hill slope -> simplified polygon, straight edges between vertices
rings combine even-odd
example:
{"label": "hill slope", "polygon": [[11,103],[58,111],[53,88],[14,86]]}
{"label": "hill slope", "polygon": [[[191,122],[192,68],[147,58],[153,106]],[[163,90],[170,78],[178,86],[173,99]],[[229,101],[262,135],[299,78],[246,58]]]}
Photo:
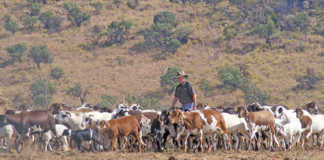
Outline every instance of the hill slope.
{"label": "hill slope", "polygon": [[[177,67],[190,74],[189,81],[193,83],[198,95],[198,101],[212,105],[237,105],[247,103],[246,95],[249,91],[245,91],[239,87],[234,89],[223,84],[219,74],[220,70],[226,66],[232,66],[240,69],[241,73],[245,75],[255,87],[267,93],[269,97],[263,102],[269,104],[282,104],[291,107],[297,107],[312,100],[324,106],[324,13],[322,1],[309,1],[309,7],[302,6],[298,0],[291,4],[274,0],[269,2],[248,0],[242,1],[229,0],[209,1],[204,1],[196,3],[177,3],[166,0],[155,0],[121,1],[118,8],[117,1],[103,1],[97,0],[103,7],[99,14],[95,14],[95,9],[92,5],[94,1],[83,0],[77,1],[68,0],[56,2],[50,1],[46,4],[40,4],[42,13],[49,10],[64,19],[58,31],[50,33],[38,19],[33,32],[25,31],[22,16],[30,14],[30,3],[24,0],[5,0],[1,5],[1,15],[10,15],[13,21],[18,22],[20,29],[14,34],[7,31],[4,27],[6,23],[3,17],[0,23],[0,51],[1,75],[0,79],[1,97],[10,106],[17,106],[23,103],[33,104],[30,84],[42,78],[46,78],[55,85],[56,91],[53,95],[52,102],[60,102],[72,105],[78,105],[80,100],[66,94],[69,89],[79,82],[83,88],[88,88],[87,102],[93,104],[100,103],[102,95],[109,95],[117,98],[117,102],[121,102],[131,95],[144,100],[151,95],[158,95],[157,102],[153,107],[165,106],[171,104],[171,99],[160,86],[160,76],[166,73],[168,67]],[[161,53],[161,49],[157,48],[144,52],[135,52],[132,47],[146,39],[139,33],[151,27],[153,23],[154,16],[163,11],[172,12],[176,18],[176,29],[183,28],[189,28],[190,32],[186,42],[179,47],[174,54],[168,54],[165,60],[156,60],[153,56]],[[133,23],[125,43],[112,45],[107,47],[96,46],[92,50],[81,49],[85,45],[90,43],[99,35],[93,31],[96,27],[102,32],[111,22],[125,20]],[[53,61],[49,64],[42,64],[39,70],[33,61],[28,55],[32,46],[46,45],[53,56]],[[82,9],[82,12],[90,14],[91,18],[79,27],[71,25],[64,3],[73,2]],[[18,43],[26,43],[27,50],[21,62],[7,63],[10,59],[7,48]],[[50,70],[58,66],[64,70],[64,76],[58,80],[49,77]],[[200,86],[204,80],[207,84],[206,92]],[[130,9],[128,2],[135,3],[135,9]],[[307,16],[303,22],[303,15]]]}

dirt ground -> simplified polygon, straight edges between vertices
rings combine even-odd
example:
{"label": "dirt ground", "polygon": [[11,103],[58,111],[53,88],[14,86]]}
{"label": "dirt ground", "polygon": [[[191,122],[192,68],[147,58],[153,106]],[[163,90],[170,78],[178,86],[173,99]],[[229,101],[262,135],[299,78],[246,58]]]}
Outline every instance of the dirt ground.
{"label": "dirt ground", "polygon": [[254,152],[242,151],[218,151],[210,153],[192,153],[174,152],[154,153],[150,152],[144,153],[136,153],[114,152],[88,153],[81,153],[76,151],[62,152],[47,152],[47,153],[35,151],[31,149],[26,149],[21,153],[19,154],[13,151],[13,153],[0,152],[0,160],[65,160],[78,160],[82,159],[87,160],[144,160],[167,160],[173,157],[177,160],[216,160],[231,159],[250,160],[254,159],[261,160],[284,160],[282,159],[289,160],[306,160],[310,159],[319,160],[324,160],[324,149],[317,149],[309,151],[296,150],[294,151],[279,151],[275,152],[265,151]]}

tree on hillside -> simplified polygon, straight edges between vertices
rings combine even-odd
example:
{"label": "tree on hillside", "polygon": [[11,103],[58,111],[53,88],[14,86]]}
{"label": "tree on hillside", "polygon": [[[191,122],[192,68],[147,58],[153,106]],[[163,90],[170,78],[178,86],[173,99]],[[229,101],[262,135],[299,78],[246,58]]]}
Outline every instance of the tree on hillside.
{"label": "tree on hillside", "polygon": [[306,40],[307,33],[309,30],[310,26],[309,17],[306,13],[304,13],[297,15],[294,19],[294,21],[296,25],[297,30],[303,33],[304,33],[305,37]]}
{"label": "tree on hillside", "polygon": [[13,45],[7,49],[8,52],[12,60],[12,62],[14,62],[18,60],[20,63],[21,61],[21,57],[23,56],[27,49],[26,45],[22,43],[18,43],[18,44]]}
{"label": "tree on hillside", "polygon": [[43,63],[51,63],[52,61],[52,55],[48,49],[47,45],[40,45],[38,46],[33,46],[30,51],[30,55],[29,55],[33,60],[34,62],[37,66],[37,68],[40,68],[40,64]]}
{"label": "tree on hillside", "polygon": [[33,99],[35,105],[40,106],[49,106],[47,105],[51,104],[51,100],[52,96],[55,92],[55,86],[46,79],[42,79],[36,81],[31,84],[29,89],[30,89],[32,95],[32,99]]}
{"label": "tree on hillside", "polygon": [[36,24],[38,19],[36,18],[38,17],[27,15],[26,15],[22,17],[24,26],[24,28],[30,31],[32,31],[34,29],[34,25]]}
{"label": "tree on hillside", "polygon": [[51,70],[50,75],[51,77],[57,80],[61,78],[62,76],[63,78],[64,73],[63,69],[59,67],[56,67]]}
{"label": "tree on hillside", "polygon": [[12,20],[11,16],[7,15],[6,15],[4,19],[5,19],[5,21],[4,28],[8,31],[9,31],[14,34],[18,31],[19,27],[19,26],[17,22]]}
{"label": "tree on hillside", "polygon": [[261,38],[265,38],[267,44],[271,47],[271,36],[275,33],[276,29],[276,25],[271,17],[272,16],[268,16],[265,23],[264,24],[260,24],[257,29],[257,32]]}
{"label": "tree on hillside", "polygon": [[47,11],[43,13],[39,16],[39,20],[43,23],[45,28],[51,32],[55,31],[59,31],[62,21],[63,23],[63,18],[59,16],[53,14],[52,11]]}
{"label": "tree on hillside", "polygon": [[172,93],[175,88],[177,84],[176,77],[178,71],[179,73],[180,69],[176,67],[169,67],[167,71],[164,75],[160,76],[160,86],[165,90],[163,91],[167,91],[170,95]]}
{"label": "tree on hillside", "polygon": [[233,89],[239,88],[240,85],[242,80],[242,75],[239,68],[232,66],[226,66],[219,70],[218,74],[220,78],[224,85],[229,87]]}
{"label": "tree on hillside", "polygon": [[74,86],[69,88],[66,93],[67,94],[75,98],[79,98],[81,102],[81,104],[84,104],[86,101],[86,97],[89,93],[89,92],[88,88],[83,88],[81,84],[80,83],[76,83]]}
{"label": "tree on hillside", "polygon": [[240,89],[244,94],[244,98],[246,103],[258,102],[262,104],[266,101],[269,97],[267,93],[256,86],[251,80],[249,76],[244,76],[240,69],[234,66],[230,66],[228,65],[224,67],[218,72],[218,74],[220,79],[223,83],[224,85],[229,87],[233,89]]}
{"label": "tree on hillside", "polygon": [[127,40],[130,33],[130,30],[132,26],[132,22],[131,21],[123,20],[121,21],[113,21],[108,27],[106,32],[101,35],[101,36],[105,36],[107,37],[107,41],[104,42],[104,46],[110,46],[114,44],[122,44]]}
{"label": "tree on hillside", "polygon": [[85,13],[82,12],[80,7],[78,6],[74,3],[65,3],[64,6],[64,10],[65,8],[68,12],[68,20],[71,21],[72,24],[76,26],[80,27],[82,23],[84,23],[86,21],[90,20],[90,16],[91,17],[89,14]]}
{"label": "tree on hillside", "polygon": [[108,95],[103,95],[101,96],[101,100],[97,105],[98,107],[103,108],[112,108],[112,106],[116,105],[117,101],[117,97],[112,96]]}
{"label": "tree on hillside", "polygon": [[170,53],[176,53],[177,49],[183,44],[187,43],[188,39],[188,36],[192,33],[191,29],[186,28],[182,28],[176,29],[176,21],[175,14],[172,13],[167,11],[162,11],[164,12],[160,12],[155,15],[153,21],[153,25],[149,28],[140,33],[144,36],[144,42],[135,44],[132,48],[133,49],[137,52],[143,52],[154,49],[159,49],[163,52],[157,55],[153,55],[156,60],[163,59]]}

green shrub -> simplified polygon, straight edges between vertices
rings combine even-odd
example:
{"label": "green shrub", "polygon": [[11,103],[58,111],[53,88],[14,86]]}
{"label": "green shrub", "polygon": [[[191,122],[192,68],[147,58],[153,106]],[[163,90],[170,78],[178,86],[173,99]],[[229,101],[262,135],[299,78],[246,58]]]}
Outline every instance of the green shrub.
{"label": "green shrub", "polygon": [[155,49],[159,49],[162,53],[159,53],[155,55],[153,55],[153,59],[156,60],[161,60],[166,59],[166,58],[169,54],[170,53],[176,53],[177,49],[183,44],[187,43],[189,38],[189,36],[192,32],[192,29],[188,28],[188,27],[175,30],[176,25],[175,16],[174,14],[170,12],[164,11],[165,12],[160,12],[154,16],[154,24],[149,28],[143,31],[142,31],[138,33],[144,36],[144,42],[140,43],[136,43],[131,49],[137,52],[145,52],[149,50]]}
{"label": "green shrub", "polygon": [[211,87],[210,81],[209,81],[205,79],[201,79],[203,80],[199,81],[198,86],[200,89],[201,90],[203,91],[204,95],[207,95],[208,91],[212,88]]}
{"label": "green shrub", "polygon": [[233,4],[240,5],[244,3],[244,0],[229,0],[229,2]]}
{"label": "green shrub", "polygon": [[103,35],[107,36],[107,40],[108,39],[104,44],[104,46],[110,46],[114,44],[123,44],[126,40],[129,34],[129,32],[132,26],[132,23],[129,21],[123,20],[119,22],[118,21],[114,21],[108,26],[107,30]]}
{"label": "green shrub", "polygon": [[204,0],[206,4],[216,5],[217,3],[221,1],[222,0]]}
{"label": "green shrub", "polygon": [[40,21],[43,23],[45,28],[52,32],[53,31],[59,31],[62,21],[63,23],[63,18],[59,16],[54,15],[51,11],[47,11],[43,13],[39,16]]}
{"label": "green shrub", "polygon": [[181,44],[185,44],[187,43],[189,39],[189,35],[193,32],[191,28],[187,27],[183,27],[185,28],[180,28],[176,30],[173,34],[173,37],[176,37],[177,41],[178,39]]}
{"label": "green shrub", "polygon": [[272,7],[268,6],[264,9],[265,11],[264,10],[265,13],[264,14],[268,17],[270,17],[272,21],[276,24],[276,27],[278,27],[278,23],[279,23],[278,17],[275,11]]}
{"label": "green shrub", "polygon": [[132,104],[134,103],[139,104],[144,108],[159,108],[160,104],[159,105],[160,100],[164,97],[164,94],[159,92],[147,92],[149,93],[145,93],[145,94],[138,97],[128,94],[126,95],[125,100],[128,104]]}
{"label": "green shrub", "polygon": [[181,45],[180,41],[177,39],[168,38],[168,40],[167,38],[164,42],[163,49],[164,52],[175,53],[177,50]]}
{"label": "green shrub", "polygon": [[21,58],[26,51],[27,49],[26,45],[22,43],[18,43],[18,44],[13,45],[7,49],[8,52],[13,62],[17,61],[17,60],[21,62]]}
{"label": "green shrub", "polygon": [[44,107],[49,105],[50,103],[51,105],[52,97],[53,96],[46,95],[48,96],[41,94],[43,95],[39,95],[35,96],[32,98],[35,105],[38,106],[42,106]]}
{"label": "green shrub", "polygon": [[264,91],[260,89],[254,84],[249,80],[245,80],[241,83],[240,88],[244,94],[245,103],[249,104],[255,102],[259,102],[261,104],[265,104],[265,102],[269,97],[269,95]]}
{"label": "green shrub", "polygon": [[30,3],[45,3],[43,4],[47,3],[47,0],[26,0]]}
{"label": "green shrub", "polygon": [[26,29],[33,30],[34,26],[37,22],[37,17],[26,15],[24,17],[23,15],[23,20],[24,28]]}
{"label": "green shrub", "polygon": [[[154,23],[151,28],[150,28],[146,30],[142,33],[144,37],[145,42],[142,44],[144,45],[146,49],[150,49],[159,48],[163,50],[165,52],[170,51],[175,52],[175,51],[179,46],[179,39],[178,41],[174,38],[172,37],[174,32],[173,31],[175,23],[175,18],[173,14],[169,12],[159,12],[158,14],[154,16]],[[181,37],[181,30],[177,33],[179,34],[179,38],[183,38],[185,37]],[[137,46],[135,47],[142,48],[144,47]]]}
{"label": "green shrub", "polygon": [[305,50],[305,45],[304,45],[301,43],[299,43],[295,50],[297,51],[295,52],[304,52]]}
{"label": "green shrub", "polygon": [[139,6],[139,1],[137,0],[130,0],[127,2],[127,6],[132,9],[137,9],[135,8]]}
{"label": "green shrub", "polygon": [[68,89],[67,94],[73,97],[81,97],[82,91],[83,90],[81,84],[80,83],[76,83],[74,86]]}
{"label": "green shrub", "polygon": [[145,42],[139,42],[133,45],[130,49],[132,51],[134,51],[138,53],[146,52],[154,48],[152,45],[144,41]]}
{"label": "green shrub", "polygon": [[96,15],[100,14],[101,10],[102,12],[103,4],[100,2],[95,2],[90,4],[92,5],[91,6],[95,8],[95,14],[98,14]]}
{"label": "green shrub", "polygon": [[52,96],[55,92],[55,86],[47,80],[45,79],[41,80],[38,80],[31,84],[30,89],[30,90],[32,94],[32,98],[34,102],[35,105],[40,106],[49,106],[47,105],[51,104],[51,98]]}
{"label": "green shrub", "polygon": [[310,24],[309,16],[305,13],[301,13],[303,14],[300,14],[296,16],[295,15],[294,21],[298,30],[303,32],[307,32],[308,29],[310,25],[309,22]]}
{"label": "green shrub", "polygon": [[176,25],[175,16],[173,13],[166,11],[162,11],[164,12],[159,12],[159,13],[155,15],[153,21],[155,25],[162,24],[167,25],[171,25],[169,26],[174,27]]}
{"label": "green shrub", "polygon": [[122,0],[113,0],[113,2],[116,6],[118,9],[120,7],[121,1]]}
{"label": "green shrub", "polygon": [[80,27],[82,23],[86,22],[86,21],[90,20],[90,15],[86,13],[84,13],[82,12],[80,7],[79,7],[74,3],[66,3],[65,2],[64,7],[68,12],[68,20],[74,25]]}
{"label": "green shrub", "polygon": [[257,27],[257,31],[258,35],[262,38],[265,38],[267,43],[270,45],[271,45],[270,39],[273,34],[275,33],[276,29],[276,25],[270,16],[268,16],[265,24],[261,24]]}
{"label": "green shrub", "polygon": [[38,16],[40,12],[41,8],[41,7],[40,3],[31,3],[30,6],[30,15],[33,16]]}
{"label": "green shrub", "polygon": [[101,108],[110,108],[115,105],[116,105],[117,101],[117,98],[113,96],[107,95],[102,95],[101,97],[101,101],[96,105],[99,106]]}
{"label": "green shrub", "polygon": [[224,35],[226,40],[230,40],[234,38],[237,34],[236,30],[234,29],[236,28],[229,26],[231,27],[226,27],[223,32]]}
{"label": "green shrub", "polygon": [[35,64],[36,64],[39,69],[40,67],[40,63],[51,63],[52,61],[52,55],[48,49],[47,45],[41,45],[37,46],[33,46],[30,51],[30,55],[29,55],[33,60]]}
{"label": "green shrub", "polygon": [[50,75],[51,77],[57,80],[61,78],[62,76],[63,78],[64,73],[63,69],[59,67],[56,67],[51,70]]}
{"label": "green shrub", "polygon": [[160,85],[164,90],[170,92],[168,93],[172,93],[175,88],[177,84],[176,77],[178,71],[179,73],[180,69],[176,67],[169,67],[167,71],[164,75],[160,76]]}
{"label": "green shrub", "polygon": [[4,28],[8,31],[14,34],[18,31],[19,27],[18,23],[12,20],[10,16],[8,15],[6,15],[5,18],[5,23]]}
{"label": "green shrub", "polygon": [[230,87],[234,89],[239,88],[241,83],[242,77],[242,75],[239,68],[231,66],[225,66],[225,67],[221,69],[218,73],[219,76],[221,81],[225,84],[223,85]]}
{"label": "green shrub", "polygon": [[226,66],[220,70],[218,74],[219,74],[220,79],[224,84],[224,85],[232,88],[233,89],[240,89],[244,94],[245,103],[249,103],[258,102],[262,104],[269,98],[268,94],[264,91],[260,89],[252,82],[248,76],[249,75],[245,76],[244,77],[239,68],[231,66]]}

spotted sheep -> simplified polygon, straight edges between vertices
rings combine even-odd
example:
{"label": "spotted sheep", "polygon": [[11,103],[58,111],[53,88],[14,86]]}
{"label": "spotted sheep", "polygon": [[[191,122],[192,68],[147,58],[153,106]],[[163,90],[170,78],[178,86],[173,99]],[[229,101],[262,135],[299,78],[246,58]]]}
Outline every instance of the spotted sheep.
{"label": "spotted sheep", "polygon": [[[204,151],[203,142],[203,137],[206,136],[210,136],[215,133],[222,134],[226,135],[226,127],[224,119],[220,113],[218,111],[214,110],[198,110],[190,112],[185,112],[178,110],[173,110],[168,113],[168,118],[171,124],[176,124],[181,127],[180,131],[177,134],[176,140],[180,140],[180,136],[184,135],[184,151],[187,152],[187,148],[188,138],[191,135],[195,135],[199,137],[200,147],[202,152]],[[208,151],[210,151],[212,146],[208,146]]]}
{"label": "spotted sheep", "polygon": [[251,140],[255,138],[257,132],[262,129],[269,128],[270,130],[270,149],[273,149],[273,138],[278,147],[279,145],[279,143],[276,137],[275,130],[275,120],[274,116],[272,112],[268,110],[264,110],[253,112],[249,112],[247,109],[247,108],[241,106],[241,107],[238,108],[239,117],[241,118],[241,117],[245,118],[246,122],[247,122],[250,133],[250,143],[251,145]]}
{"label": "spotted sheep", "polygon": [[303,129],[302,136],[302,148],[304,149],[305,138],[307,140],[312,133],[312,121],[311,117],[304,114],[303,112],[304,112],[301,108],[297,108],[295,111],[296,113],[296,117],[299,119],[302,126],[302,131]]}

